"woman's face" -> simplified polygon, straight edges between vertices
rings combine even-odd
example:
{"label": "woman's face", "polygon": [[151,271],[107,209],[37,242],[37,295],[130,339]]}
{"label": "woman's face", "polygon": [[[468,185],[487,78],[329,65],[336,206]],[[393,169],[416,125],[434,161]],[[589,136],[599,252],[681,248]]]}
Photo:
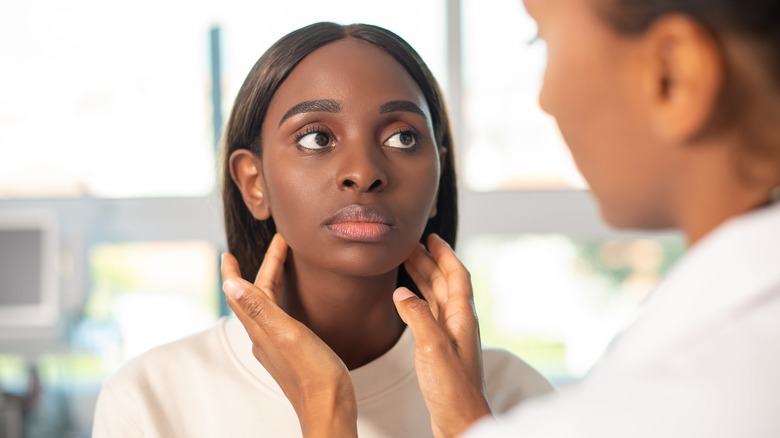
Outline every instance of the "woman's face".
{"label": "woman's face", "polygon": [[365,42],[348,39],[329,44],[311,53],[292,71],[273,97],[262,127],[262,148],[261,166],[267,201],[277,228],[289,244],[298,266],[355,276],[379,275],[392,271],[405,260],[420,239],[428,219],[434,214],[440,171],[440,154],[434,141],[431,118],[423,93],[406,71],[387,53]]}
{"label": "woman's face", "polygon": [[666,226],[664,188],[660,183],[670,168],[671,156],[664,151],[650,126],[646,101],[650,85],[637,39],[617,34],[599,14],[596,7],[609,2],[590,0],[525,0],[525,7],[538,24],[539,37],[546,42],[548,57],[543,86],[539,97],[542,108],[554,117],[578,167],[598,200],[604,218],[614,226],[652,228]]}

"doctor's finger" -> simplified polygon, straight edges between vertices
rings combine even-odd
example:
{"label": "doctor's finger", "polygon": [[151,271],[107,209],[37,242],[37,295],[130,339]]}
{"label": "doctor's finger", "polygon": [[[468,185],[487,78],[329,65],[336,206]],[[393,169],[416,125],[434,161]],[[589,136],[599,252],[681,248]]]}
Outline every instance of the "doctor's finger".
{"label": "doctor's finger", "polygon": [[267,345],[272,344],[275,333],[285,330],[285,326],[290,323],[291,318],[282,310],[263,292],[253,284],[241,278],[232,278],[225,281],[223,288],[226,295],[228,304],[241,322],[255,345]]}
{"label": "doctor's finger", "polygon": [[437,301],[440,306],[446,305],[448,299],[447,282],[444,274],[433,257],[421,244],[406,261],[406,265],[411,265],[412,271],[416,271],[413,278],[416,284],[420,287],[428,301]]}
{"label": "doctor's finger", "polygon": [[426,277],[420,273],[416,265],[411,259],[418,256],[415,254],[418,252],[426,253],[424,248],[420,243],[413,254],[404,263],[404,267],[408,275],[413,281],[431,307],[434,315],[438,315],[439,304],[435,298],[432,288],[432,285]]}
{"label": "doctor's finger", "polygon": [[428,239],[428,244],[431,255],[436,262],[437,266],[446,278],[448,294],[450,298],[456,296],[468,300],[472,299],[473,293],[471,283],[471,275],[448,244],[437,235],[431,234]]}
{"label": "doctor's finger", "polygon": [[395,290],[393,297],[394,303],[401,319],[405,322],[412,332],[415,342],[415,349],[430,354],[435,354],[444,350],[447,346],[452,347],[451,342],[447,340],[446,336],[437,322],[428,303],[415,295],[406,288],[402,287]]}
{"label": "doctor's finger", "polygon": [[287,252],[287,244],[280,234],[276,233],[274,236],[267,249],[262,263],[255,280],[255,285],[277,304],[279,303],[281,298],[283,273]]}
{"label": "doctor's finger", "polygon": [[241,274],[240,269],[238,263],[236,259],[232,254],[228,253],[223,253],[221,259],[221,272],[222,276],[223,284],[230,278],[243,278]]}

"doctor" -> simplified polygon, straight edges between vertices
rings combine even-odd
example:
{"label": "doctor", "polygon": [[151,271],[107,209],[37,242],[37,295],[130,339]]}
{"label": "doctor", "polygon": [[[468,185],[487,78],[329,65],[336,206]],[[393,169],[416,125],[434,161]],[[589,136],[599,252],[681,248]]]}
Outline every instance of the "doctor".
{"label": "doctor", "polygon": [[[556,119],[576,161],[598,201],[605,221],[618,228],[647,229],[678,228],[686,235],[690,249],[654,293],[642,317],[617,341],[585,382],[550,396],[524,403],[504,418],[494,419],[485,400],[477,325],[468,273],[444,242],[432,237],[426,250],[419,247],[405,265],[427,299],[426,303],[403,288],[393,294],[397,309],[415,336],[417,376],[430,413],[433,431],[437,436],[602,437],[780,437],[780,115],[780,2],[767,0],[525,0],[550,53],[540,103]],[[307,426],[325,436],[340,436],[342,426],[354,420],[353,404],[342,402],[344,379],[310,368],[306,381],[294,383],[316,389],[317,397],[299,401],[303,412],[331,413],[307,418],[332,419]],[[276,310],[262,288],[229,280],[224,288],[228,296],[242,296],[235,304],[239,312],[247,311],[247,330],[264,333],[263,327],[283,327],[291,321]],[[258,349],[289,357],[315,355],[314,349],[281,350],[273,336],[256,337],[265,341]],[[261,269],[262,284],[274,284],[275,269]],[[309,333],[295,333],[298,338],[315,345]],[[283,246],[268,255],[284,258]]]}

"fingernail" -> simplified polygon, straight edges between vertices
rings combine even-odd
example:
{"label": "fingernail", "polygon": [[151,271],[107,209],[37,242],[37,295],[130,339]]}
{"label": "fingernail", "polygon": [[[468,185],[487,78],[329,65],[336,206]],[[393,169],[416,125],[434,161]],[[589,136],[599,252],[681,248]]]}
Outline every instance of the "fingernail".
{"label": "fingernail", "polygon": [[234,300],[238,300],[243,296],[245,289],[241,281],[235,278],[230,278],[223,283],[223,290],[227,296]]}
{"label": "fingernail", "polygon": [[404,288],[397,288],[393,294],[393,300],[396,302],[400,302],[414,296],[416,295],[409,290],[410,289]]}

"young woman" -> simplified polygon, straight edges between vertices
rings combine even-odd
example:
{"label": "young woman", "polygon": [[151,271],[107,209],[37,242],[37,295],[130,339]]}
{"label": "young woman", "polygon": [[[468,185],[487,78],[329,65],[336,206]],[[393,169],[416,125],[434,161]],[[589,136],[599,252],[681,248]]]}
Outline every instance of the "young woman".
{"label": "young woman", "polygon": [[[525,0],[525,5],[538,24],[540,38],[547,42],[548,60],[540,103],[555,117],[577,163],[599,203],[604,219],[616,227],[645,229],[676,228],[685,233],[691,250],[672,270],[653,295],[643,316],[618,340],[585,382],[563,392],[524,403],[498,424],[488,417],[469,432],[467,436],[591,437],[780,437],[780,372],[780,74],[780,3],[760,0]],[[427,299],[427,304],[402,287],[393,295],[400,314],[415,335],[417,377],[438,436],[459,435],[480,417],[490,415],[490,405],[480,393],[479,343],[471,303],[471,288],[466,271],[443,241],[430,239],[430,253],[418,249],[405,265]],[[354,418],[350,404],[338,404],[323,396],[322,410],[335,408],[332,415],[311,416],[304,428],[322,433],[350,433],[321,418]],[[265,309],[262,290],[273,291],[273,285],[254,288],[231,282],[224,290],[260,315]],[[301,383],[323,394],[335,394],[348,382],[334,373],[317,376],[312,368]],[[274,314],[260,320],[278,327],[286,322],[284,315]],[[303,410],[316,411],[312,403],[302,403]]]}
{"label": "young woman", "polygon": [[[106,383],[98,402],[94,436],[253,436],[283,437],[301,435],[301,425],[327,411],[301,409],[327,400],[327,395],[299,383],[308,377],[296,370],[310,368],[346,379],[338,395],[356,416],[340,424],[363,436],[430,436],[432,426],[414,373],[414,340],[395,310],[391,297],[397,286],[415,287],[402,265],[426,235],[436,232],[454,244],[457,220],[456,189],[451,135],[442,96],[431,73],[413,49],[395,34],[375,26],[319,23],[297,30],[279,40],[258,60],[238,93],[226,132],[223,199],[229,252],[223,260],[223,274],[228,283],[271,290],[266,307],[232,305],[240,319],[225,319],[204,333],[152,350],[129,363]],[[504,351],[484,350],[485,390],[493,410],[502,411],[525,398],[550,391],[550,385],[525,363]],[[264,324],[264,318],[277,312],[292,316],[288,325]],[[269,359],[277,348],[292,355],[288,364]],[[259,329],[272,333],[275,344],[267,343]],[[335,422],[342,419],[330,416],[319,420]],[[262,258],[267,261],[258,275]]]}

